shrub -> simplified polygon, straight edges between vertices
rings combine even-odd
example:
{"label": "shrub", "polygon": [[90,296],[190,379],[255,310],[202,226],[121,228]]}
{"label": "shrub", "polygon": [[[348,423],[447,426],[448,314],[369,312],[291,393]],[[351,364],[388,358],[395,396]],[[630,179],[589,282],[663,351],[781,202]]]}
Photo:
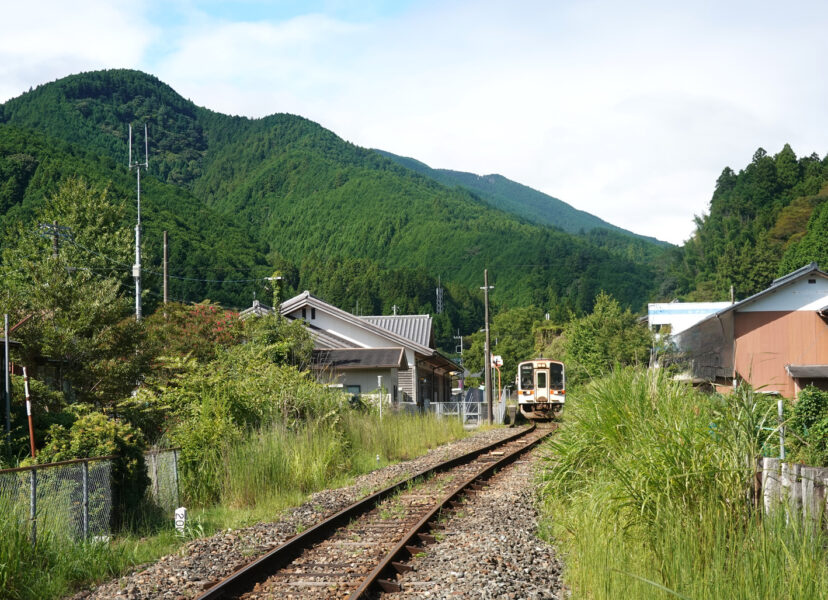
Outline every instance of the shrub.
{"label": "shrub", "polygon": [[40,451],[37,457],[38,464],[81,458],[115,456],[112,467],[114,521],[113,525],[117,527],[123,523],[123,518],[137,510],[143,500],[145,491],[149,482],[144,457],[145,442],[141,433],[130,424],[117,421],[97,412],[91,412],[78,418],[69,429],[62,425],[52,425],[47,434],[46,444]]}
{"label": "shrub", "polygon": [[789,421],[789,431],[792,435],[793,456],[802,462],[815,466],[828,465],[828,391],[822,391],[813,386],[808,386],[799,393],[797,400],[792,409]]}

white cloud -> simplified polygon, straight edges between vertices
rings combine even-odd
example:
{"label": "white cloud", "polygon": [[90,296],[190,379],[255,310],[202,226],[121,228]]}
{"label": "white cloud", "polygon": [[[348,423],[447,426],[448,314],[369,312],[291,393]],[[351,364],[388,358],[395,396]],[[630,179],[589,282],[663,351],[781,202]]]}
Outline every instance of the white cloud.
{"label": "white cloud", "polygon": [[[722,167],[743,168],[759,145],[774,154],[788,141],[799,154],[825,153],[826,83],[819,73],[828,44],[820,29],[828,16],[828,7],[816,2],[789,6],[767,1],[690,3],[582,1],[520,1],[512,3],[454,0],[419,2],[391,16],[347,19],[345,10],[258,21],[212,17],[197,0],[180,0],[173,5],[178,20],[173,26],[160,21],[164,10],[154,6],[155,29],[127,3],[94,2],[16,7],[0,30],[0,98],[18,94],[32,84],[81,70],[109,66],[135,66],[152,72],[197,103],[226,113],[258,116],[287,111],[315,120],[354,143],[414,157],[436,167],[502,174],[632,230],[679,243],[691,234],[694,214],[704,212]],[[266,14],[268,3],[256,3],[257,13]],[[159,27],[170,37],[159,38]]]}
{"label": "white cloud", "polygon": [[146,22],[133,3],[123,1],[93,0],[82,2],[66,2],[62,0],[35,0],[4,3],[0,25],[0,101],[16,96],[33,86],[80,71],[103,68],[136,66],[158,30]]}

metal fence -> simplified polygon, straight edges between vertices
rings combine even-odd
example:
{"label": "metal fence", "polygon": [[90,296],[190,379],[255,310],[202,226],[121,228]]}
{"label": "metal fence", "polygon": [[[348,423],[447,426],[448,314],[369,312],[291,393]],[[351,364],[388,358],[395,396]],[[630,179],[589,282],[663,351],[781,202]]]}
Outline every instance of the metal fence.
{"label": "metal fence", "polygon": [[[4,470],[0,470],[0,508],[5,514],[16,516],[20,522],[29,522],[32,541],[36,542],[39,531],[69,536],[75,539],[89,539],[93,537],[109,535],[113,508],[111,477],[113,456],[66,461]],[[147,493],[148,498],[164,511],[173,512],[179,505],[178,449],[152,450],[144,455],[150,483]]]}
{"label": "metal fence", "polygon": [[165,449],[153,450],[145,454],[145,458],[150,484],[148,491],[149,497],[161,508],[166,511],[174,511],[179,505],[179,475],[178,466],[179,448]]}
{"label": "metal fence", "polygon": [[[487,408],[482,391],[475,388],[469,388],[462,394],[452,395],[450,402],[428,403],[427,410],[442,418],[459,418],[466,427],[477,427],[488,420]],[[504,389],[500,401],[495,400],[493,404],[493,423],[503,423],[506,410],[506,403],[507,393]]]}
{"label": "metal fence", "polygon": [[82,459],[4,470],[0,471],[0,509],[8,514],[17,515],[20,521],[30,521],[32,542],[36,542],[39,530],[83,539],[109,534],[112,509],[111,475],[112,457]]}

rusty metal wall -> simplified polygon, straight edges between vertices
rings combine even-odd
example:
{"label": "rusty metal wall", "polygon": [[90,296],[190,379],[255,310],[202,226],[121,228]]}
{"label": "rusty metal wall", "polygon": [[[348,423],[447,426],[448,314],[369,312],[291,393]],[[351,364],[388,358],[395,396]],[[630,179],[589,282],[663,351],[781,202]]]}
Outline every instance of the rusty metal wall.
{"label": "rusty metal wall", "polygon": [[763,391],[777,391],[786,397],[793,398],[796,392],[794,382],[784,369],[787,364],[828,364],[828,324],[813,311],[770,311],[766,312],[737,312],[734,321],[736,369],[740,376],[757,388],[763,387]]}

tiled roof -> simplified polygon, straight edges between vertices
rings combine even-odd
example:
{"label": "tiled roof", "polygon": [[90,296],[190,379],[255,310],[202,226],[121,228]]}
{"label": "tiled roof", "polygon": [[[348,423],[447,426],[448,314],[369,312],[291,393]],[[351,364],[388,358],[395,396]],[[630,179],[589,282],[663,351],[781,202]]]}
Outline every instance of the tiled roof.
{"label": "tiled roof", "polygon": [[315,369],[329,369],[333,371],[355,369],[397,368],[402,369],[408,368],[405,356],[405,350],[401,348],[335,348],[333,349],[318,349],[313,351],[313,364]]}
{"label": "tiled roof", "polygon": [[239,318],[244,320],[252,316],[264,316],[275,312],[272,308],[262,304],[258,300],[254,300],[252,306],[244,310],[239,313]]}
{"label": "tiled roof", "polygon": [[432,318],[428,315],[385,315],[383,316],[360,316],[361,319],[375,326],[383,329],[425,347],[433,348],[431,336],[432,330]]}

